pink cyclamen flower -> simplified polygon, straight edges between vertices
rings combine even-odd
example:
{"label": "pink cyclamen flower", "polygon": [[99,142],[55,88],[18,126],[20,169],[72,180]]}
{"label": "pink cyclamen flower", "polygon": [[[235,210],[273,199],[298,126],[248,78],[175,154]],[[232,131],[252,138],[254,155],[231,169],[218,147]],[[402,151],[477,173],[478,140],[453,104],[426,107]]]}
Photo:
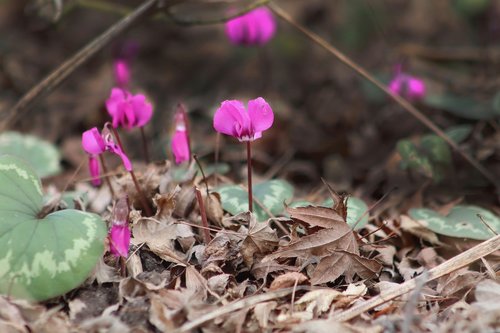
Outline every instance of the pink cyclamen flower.
{"label": "pink cyclamen flower", "polygon": [[106,104],[107,109],[112,118],[112,124],[115,129],[120,125],[126,129],[131,129],[137,127],[141,127],[148,123],[152,116],[153,111],[152,106],[147,100],[145,96],[141,94],[133,95],[125,89],[117,88],[113,88],[110,97],[107,99]]}
{"label": "pink cyclamen flower", "polygon": [[216,112],[214,116],[213,126],[218,132],[235,137],[240,141],[252,141],[261,137],[263,132],[272,126],[274,119],[274,114],[269,104],[261,97],[249,101],[247,110],[241,101],[235,100],[228,100],[224,101]]}
{"label": "pink cyclamen flower", "polygon": [[252,46],[255,45],[262,45],[266,43],[274,36],[276,29],[276,21],[271,11],[265,7],[260,7],[249,12],[243,15],[230,20],[226,22],[225,29],[226,34],[232,43],[238,45]]}
{"label": "pink cyclamen flower", "polygon": [[410,100],[417,100],[422,99],[425,95],[426,91],[426,87],[424,81],[416,77],[407,74],[401,73],[397,73],[395,77],[391,81],[389,84],[389,90],[393,93],[401,96],[406,98]]}
{"label": "pink cyclamen flower", "polygon": [[130,73],[129,66],[127,61],[123,59],[116,59],[113,64],[115,82],[116,82],[117,86],[124,88],[126,88],[128,85],[130,81]]}
{"label": "pink cyclamen flower", "polygon": [[92,177],[92,183],[96,186],[100,185],[100,174],[99,165],[96,156],[97,156],[107,151],[114,153],[120,157],[126,170],[131,171],[132,169],[132,165],[129,159],[116,143],[113,140],[110,132],[105,128],[101,134],[98,129],[95,127],[82,133],[82,147],[89,155],[89,170]]}
{"label": "pink cyclamen flower", "polygon": [[179,104],[178,110],[175,115],[175,130],[174,134],[172,138],[171,145],[172,151],[174,155],[176,164],[180,164],[186,161],[190,161],[190,149],[186,121],[185,117],[186,117],[185,111],[183,106]]}
{"label": "pink cyclamen flower", "polygon": [[119,257],[127,257],[130,244],[131,232],[128,226],[128,221],[129,209],[128,200],[126,196],[119,199],[116,203],[113,209],[113,214],[111,222],[112,226],[108,235],[110,243],[110,251],[114,256]]}

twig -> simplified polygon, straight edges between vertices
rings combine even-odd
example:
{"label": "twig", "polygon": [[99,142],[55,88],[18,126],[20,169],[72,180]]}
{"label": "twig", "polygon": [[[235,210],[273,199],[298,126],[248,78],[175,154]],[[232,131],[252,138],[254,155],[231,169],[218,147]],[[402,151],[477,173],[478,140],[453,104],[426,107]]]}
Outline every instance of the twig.
{"label": "twig", "polygon": [[3,131],[10,125],[22,116],[33,106],[36,101],[53,90],[58,86],[72,73],[79,67],[134,23],[147,14],[152,10],[159,0],[146,0],[131,13],[112,26],[98,37],[88,44],[60,66],[29,91],[9,110],[2,111],[6,115],[0,126],[0,132]]}
{"label": "twig", "polygon": [[330,44],[318,35],[298,23],[287,13],[274,3],[267,5],[280,17],[304,34],[307,37],[322,47],[335,57],[362,77],[373,84],[386,94],[410,114],[444,140],[471,165],[476,169],[498,189],[500,188],[500,181],[495,177],[477,161],[466,153],[447,135],[426,116],[405,99],[398,95],[394,94],[380,81],[363,68],[355,63],[339,50]]}
{"label": "twig", "polygon": [[413,290],[421,283],[425,284],[431,281],[448,274],[472,263],[477,260],[490,254],[500,248],[500,236],[495,236],[456,256],[428,271],[428,276],[420,276],[410,280],[392,289],[355,306],[345,311],[333,315],[332,320],[339,321],[346,321],[354,318],[378,306],[407,293]]}
{"label": "twig", "polygon": [[300,287],[282,289],[254,296],[252,296],[233,302],[209,312],[196,319],[186,323],[173,332],[176,333],[190,332],[201,325],[219,317],[242,309],[254,306],[260,303],[287,296],[295,291],[311,290],[311,287],[305,286],[298,286]]}
{"label": "twig", "polygon": [[481,221],[494,235],[498,235],[498,233],[486,222],[481,214],[477,214],[477,216]]}
{"label": "twig", "polygon": [[210,243],[211,239],[207,217],[206,212],[204,205],[202,196],[200,191],[199,188],[195,187],[195,191],[198,203],[201,216],[202,224],[204,228],[202,228],[203,236],[205,244],[207,245]]}

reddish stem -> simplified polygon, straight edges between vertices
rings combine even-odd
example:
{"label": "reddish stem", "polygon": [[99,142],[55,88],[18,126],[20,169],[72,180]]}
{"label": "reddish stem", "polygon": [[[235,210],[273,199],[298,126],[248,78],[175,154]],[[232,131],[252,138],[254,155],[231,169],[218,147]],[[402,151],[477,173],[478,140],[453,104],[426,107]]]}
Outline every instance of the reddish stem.
{"label": "reddish stem", "polygon": [[147,216],[153,216],[153,214],[147,200],[145,195],[141,188],[133,171],[134,170],[130,170],[129,172],[131,176],[136,189],[138,192],[140,201]]}
{"label": "reddish stem", "polygon": [[146,136],[144,129],[144,127],[140,127],[141,136],[143,145],[143,152],[146,163],[149,164],[150,162],[150,157],[147,143]]}
{"label": "reddish stem", "polygon": [[[150,207],[148,203],[147,199],[138,182],[134,172],[131,169],[129,172],[132,178],[135,188],[139,195],[139,199],[144,210],[148,217],[153,215]],[[106,126],[111,129],[119,147],[123,153],[124,155],[125,153],[121,140],[117,130],[108,123]]]}
{"label": "reddish stem", "polygon": [[249,211],[253,213],[253,202],[252,181],[252,169],[251,148],[251,141],[247,141],[247,168],[248,186],[247,184],[248,190],[248,203]]}
{"label": "reddish stem", "polygon": [[209,244],[211,240],[211,236],[210,235],[208,222],[203,200],[200,190],[196,187],[195,186],[195,191],[200,211],[202,221],[203,229],[203,236],[205,244]]}
{"label": "reddish stem", "polygon": [[99,156],[100,162],[103,170],[104,176],[105,174],[104,178],[110,190],[112,197],[113,198],[115,197],[115,193],[108,176],[107,177],[108,171],[105,162],[104,158],[103,158],[102,154],[99,154]]}

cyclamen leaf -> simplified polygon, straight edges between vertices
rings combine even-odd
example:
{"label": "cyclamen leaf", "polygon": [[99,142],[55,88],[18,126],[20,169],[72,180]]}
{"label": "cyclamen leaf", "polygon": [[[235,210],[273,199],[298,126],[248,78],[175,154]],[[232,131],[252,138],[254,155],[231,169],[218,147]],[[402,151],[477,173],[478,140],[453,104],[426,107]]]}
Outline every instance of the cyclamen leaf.
{"label": "cyclamen leaf", "polygon": [[[278,215],[282,213],[284,209],[284,203],[291,200],[293,196],[293,187],[287,182],[283,180],[273,180],[255,185],[253,189],[253,196],[269,210],[274,215]],[[248,194],[246,190],[239,186],[235,185],[228,185],[217,188],[217,191],[220,195],[223,209],[234,215],[244,212],[248,210]],[[256,203],[254,203],[254,213],[258,221],[262,221],[271,217]]]}
{"label": "cyclamen leaf", "polygon": [[500,218],[489,211],[480,207],[474,206],[461,206],[459,205],[452,208],[448,215],[444,216],[433,210],[424,208],[412,209],[409,212],[410,217],[429,229],[438,234],[454,237],[465,238],[480,240],[485,240],[494,236],[494,233],[483,223],[478,215],[479,214],[490,227],[498,233],[500,233]]}
{"label": "cyclamen leaf", "polygon": [[60,162],[61,157],[59,152],[54,145],[48,142],[31,135],[25,135],[15,132],[5,132],[0,135],[0,155],[12,155],[20,157],[33,167],[39,177],[45,177],[57,174],[61,171]]}
{"label": "cyclamen leaf", "polygon": [[98,215],[70,209],[54,212],[42,218],[37,217],[43,206],[42,189],[40,180],[29,166],[16,157],[5,155],[0,157],[0,249],[0,293],[26,299],[40,301],[64,294],[82,283],[94,267],[104,252],[104,239],[107,234],[105,224]]}

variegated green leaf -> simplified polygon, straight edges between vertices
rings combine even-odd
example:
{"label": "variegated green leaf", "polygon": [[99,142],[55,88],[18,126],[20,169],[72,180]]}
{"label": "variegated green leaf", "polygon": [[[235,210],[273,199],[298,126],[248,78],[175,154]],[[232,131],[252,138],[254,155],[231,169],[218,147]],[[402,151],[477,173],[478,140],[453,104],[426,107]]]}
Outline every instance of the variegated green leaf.
{"label": "variegated green leaf", "polygon": [[[267,210],[274,215],[278,215],[282,213],[284,209],[284,203],[291,200],[293,196],[293,187],[287,182],[283,180],[271,180],[254,186],[253,191],[253,197],[265,206]],[[235,185],[220,186],[217,190],[221,196],[221,200],[223,209],[234,215],[248,210],[248,195],[246,190],[239,186]],[[259,221],[267,220],[270,216],[260,207],[258,203],[254,202],[254,213]]]}
{"label": "variegated green leaf", "polygon": [[487,225],[500,234],[500,218],[487,210],[476,206],[461,206],[459,205],[452,208],[448,215],[444,216],[433,210],[424,208],[412,209],[409,212],[410,217],[429,229],[438,234],[454,237],[482,240],[488,239],[495,235],[481,220],[478,215],[479,213]]}
{"label": "variegated green leaf", "polygon": [[12,155],[20,157],[28,163],[35,171],[39,177],[47,177],[59,173],[61,169],[60,164],[61,155],[54,145],[48,142],[31,135],[25,135],[15,132],[5,132],[0,135],[0,155]]}
{"label": "variegated green leaf", "polygon": [[37,301],[45,300],[65,293],[81,284],[89,274],[103,253],[106,234],[105,224],[98,215],[70,209],[55,212],[43,217],[39,216],[43,204],[41,183],[33,170],[21,160],[12,156],[0,156],[0,249],[0,293]]}

